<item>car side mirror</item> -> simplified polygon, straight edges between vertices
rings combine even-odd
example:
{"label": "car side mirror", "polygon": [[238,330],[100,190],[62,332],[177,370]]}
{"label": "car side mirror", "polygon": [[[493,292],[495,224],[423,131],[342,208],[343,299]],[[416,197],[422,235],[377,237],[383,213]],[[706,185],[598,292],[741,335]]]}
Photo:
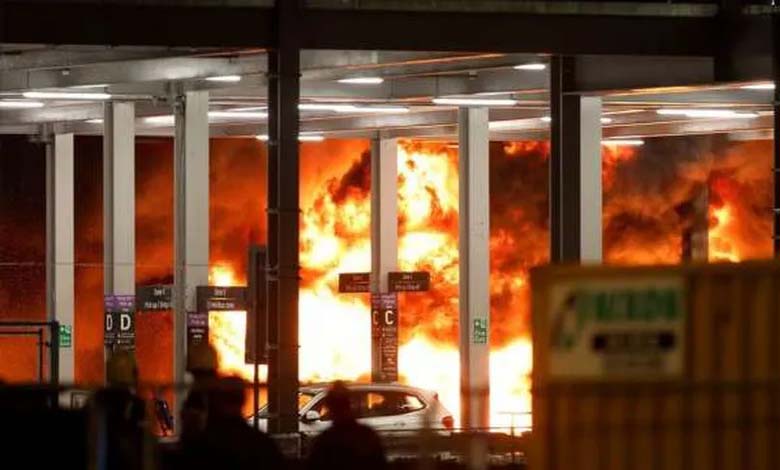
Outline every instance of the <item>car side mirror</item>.
{"label": "car side mirror", "polygon": [[322,418],[321,417],[320,413],[314,410],[311,410],[306,412],[302,420],[303,421],[307,423],[318,421]]}

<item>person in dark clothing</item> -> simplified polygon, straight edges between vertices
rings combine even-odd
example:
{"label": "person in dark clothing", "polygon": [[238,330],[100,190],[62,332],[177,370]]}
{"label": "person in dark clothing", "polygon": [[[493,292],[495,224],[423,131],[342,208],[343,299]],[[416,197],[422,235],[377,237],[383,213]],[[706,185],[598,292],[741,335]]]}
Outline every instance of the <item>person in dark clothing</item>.
{"label": "person in dark clothing", "polygon": [[242,410],[245,398],[245,381],[236,377],[224,377],[216,380],[212,389],[208,392],[207,416],[203,432],[189,437],[183,442],[181,468],[191,469],[212,469],[219,468],[240,470],[245,469],[279,470],[285,466],[283,457],[273,440],[264,433],[251,427],[242,415]]}
{"label": "person in dark clothing", "polygon": [[387,468],[387,463],[384,451],[379,436],[373,429],[357,422],[354,414],[349,392],[342,382],[336,382],[331,388],[326,398],[326,406],[332,419],[332,425],[314,440],[308,459],[308,470],[330,470],[334,469],[345,470],[383,470]]}

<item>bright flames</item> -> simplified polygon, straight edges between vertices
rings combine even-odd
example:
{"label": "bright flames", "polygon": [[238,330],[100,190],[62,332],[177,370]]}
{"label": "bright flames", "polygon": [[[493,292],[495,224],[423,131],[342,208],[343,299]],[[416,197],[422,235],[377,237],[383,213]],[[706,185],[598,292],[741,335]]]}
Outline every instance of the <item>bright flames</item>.
{"label": "bright flames", "polygon": [[[401,380],[412,385],[437,391],[442,401],[457,419],[459,412],[459,357],[457,343],[458,244],[457,240],[458,180],[456,150],[440,145],[404,143],[399,146],[399,269],[431,271],[433,291],[422,294],[402,294],[400,300],[401,324],[399,358]],[[341,179],[333,178],[303,213],[301,223],[301,252],[302,278],[299,309],[300,381],[367,380],[370,376],[370,333],[368,295],[338,294],[338,273],[370,271],[370,195],[368,185],[367,162],[365,154]],[[530,391],[531,345],[525,328],[506,334],[499,328],[501,338],[491,352],[491,425],[503,427],[530,427]],[[218,351],[220,367],[224,372],[240,374],[248,379],[252,377],[252,367],[244,364],[244,315],[214,312],[210,317],[210,338]],[[521,325],[528,308],[527,266],[520,266],[509,272],[496,273],[491,288],[496,296],[510,292],[517,300],[509,306],[520,309],[510,314],[518,317],[514,324]],[[211,269],[212,284],[231,285],[241,282],[229,266],[220,265]],[[501,230],[490,245],[511,242],[511,235]]]}

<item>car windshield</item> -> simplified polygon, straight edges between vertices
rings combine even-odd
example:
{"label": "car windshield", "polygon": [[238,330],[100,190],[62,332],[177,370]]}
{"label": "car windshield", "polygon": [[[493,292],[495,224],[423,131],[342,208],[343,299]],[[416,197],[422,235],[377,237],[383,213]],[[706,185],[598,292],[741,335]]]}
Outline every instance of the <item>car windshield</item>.
{"label": "car windshield", "polygon": [[[313,392],[299,392],[298,397],[298,407],[299,413],[317,394]],[[268,418],[268,405],[266,404],[259,409],[258,416],[261,418]]]}

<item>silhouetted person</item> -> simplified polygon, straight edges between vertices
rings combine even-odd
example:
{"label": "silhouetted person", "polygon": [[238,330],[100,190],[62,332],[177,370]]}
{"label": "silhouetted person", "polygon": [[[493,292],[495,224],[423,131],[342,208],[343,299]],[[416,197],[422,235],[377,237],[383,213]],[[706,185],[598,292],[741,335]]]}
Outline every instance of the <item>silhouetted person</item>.
{"label": "silhouetted person", "polygon": [[218,379],[208,394],[207,417],[204,432],[192,435],[183,443],[181,468],[192,469],[250,469],[277,470],[283,468],[284,460],[275,443],[264,433],[251,427],[241,413],[244,402],[245,381],[236,377],[227,377]]}
{"label": "silhouetted person", "polygon": [[192,378],[189,392],[182,406],[181,415],[181,433],[182,443],[186,443],[190,439],[199,437],[205,430],[208,413],[210,391],[217,385],[217,358],[215,349],[206,342],[190,347],[187,360],[187,369]]}
{"label": "silhouetted person", "polygon": [[308,461],[308,470],[328,469],[349,470],[381,470],[387,468],[385,454],[379,437],[374,430],[357,422],[354,414],[349,392],[342,382],[335,382],[325,399],[326,406],[332,419],[332,425],[314,440]]}
{"label": "silhouetted person", "polygon": [[146,412],[144,403],[135,393],[138,375],[135,359],[131,352],[117,351],[112,354],[106,366],[107,387],[95,393],[90,408],[90,427],[92,455],[90,461],[90,468],[133,469],[143,469],[144,459],[151,457],[150,441],[146,427]]}

